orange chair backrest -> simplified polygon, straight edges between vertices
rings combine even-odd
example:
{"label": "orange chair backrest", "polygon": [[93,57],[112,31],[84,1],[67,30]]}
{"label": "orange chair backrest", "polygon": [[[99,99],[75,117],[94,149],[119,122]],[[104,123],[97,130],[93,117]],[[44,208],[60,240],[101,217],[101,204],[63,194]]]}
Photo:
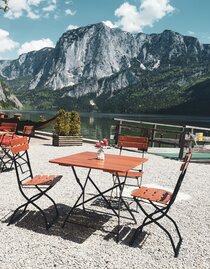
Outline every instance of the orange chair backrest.
{"label": "orange chair backrest", "polygon": [[24,126],[23,130],[23,134],[25,135],[29,135],[27,136],[32,135],[34,128],[33,126]]}
{"label": "orange chair backrest", "polygon": [[148,137],[133,136],[119,135],[118,138],[118,143],[117,143],[119,147],[126,147],[135,148],[146,151],[148,149],[148,145],[149,141]]}
{"label": "orange chair backrest", "polygon": [[29,146],[27,137],[17,137],[19,138],[15,138],[11,140],[10,145],[10,149],[14,155],[22,151],[25,151],[29,149]]}
{"label": "orange chair backrest", "polygon": [[14,123],[2,122],[0,126],[0,130],[6,130],[10,132],[13,132],[11,131],[15,132],[17,128],[17,123]]}

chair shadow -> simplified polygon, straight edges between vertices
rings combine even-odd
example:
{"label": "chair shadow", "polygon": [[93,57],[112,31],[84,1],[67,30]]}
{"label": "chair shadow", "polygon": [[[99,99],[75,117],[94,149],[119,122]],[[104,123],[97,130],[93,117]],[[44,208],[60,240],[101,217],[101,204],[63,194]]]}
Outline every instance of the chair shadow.
{"label": "chair shadow", "polygon": [[50,147],[48,146],[52,147],[52,144],[43,144],[43,146]]}
{"label": "chair shadow", "polygon": [[[106,202],[102,197],[98,197],[98,198],[94,200],[91,204],[91,206],[95,206],[103,208],[109,208],[109,206]],[[113,208],[113,209],[117,210],[118,208],[118,198],[111,198],[110,200],[110,196],[106,196],[107,199],[110,203]],[[123,197],[124,201],[129,204],[133,203],[133,200],[129,198],[125,197]],[[120,209],[122,211],[127,211],[127,210],[124,204],[122,203],[121,202]],[[136,209],[132,208],[129,209],[133,212],[136,212]]]}
{"label": "chair shadow", "polygon": [[[120,226],[119,241],[120,244],[125,245],[136,248],[142,248],[143,245],[146,241],[149,235],[149,233],[147,233],[144,231],[136,236],[135,240],[132,246],[130,246],[130,242],[134,234],[136,229],[135,228],[131,228],[127,226]],[[118,228],[116,225],[111,232],[104,237],[104,240],[108,241],[114,239],[114,234],[117,232]]]}
{"label": "chair shadow", "polygon": [[31,139],[36,138],[36,139],[45,140],[49,140],[49,137],[45,137],[37,135],[33,136],[31,136]]}
{"label": "chair shadow", "polygon": [[[31,210],[26,212],[23,217],[13,224],[12,225],[42,234],[58,236],[66,240],[72,241],[76,243],[81,244],[87,240],[95,231],[100,230],[104,231],[103,226],[106,222],[108,222],[111,216],[100,214],[97,212],[84,210],[76,208],[73,213],[70,217],[64,228],[61,227],[68,213],[72,208],[63,204],[58,204],[59,217],[51,227],[47,231],[46,229],[43,217],[39,211],[35,211]],[[54,216],[55,212],[54,207],[50,206],[49,208],[43,210],[49,219],[49,221],[51,216]],[[5,223],[9,223],[10,216],[7,215],[5,219],[1,221]]]}

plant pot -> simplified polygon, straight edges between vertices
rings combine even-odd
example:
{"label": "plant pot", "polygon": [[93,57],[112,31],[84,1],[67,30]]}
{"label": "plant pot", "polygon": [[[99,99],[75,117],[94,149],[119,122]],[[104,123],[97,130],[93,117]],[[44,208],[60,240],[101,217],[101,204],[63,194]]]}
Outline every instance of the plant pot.
{"label": "plant pot", "polygon": [[63,136],[53,135],[53,139],[52,142],[53,146],[82,146],[82,136]]}

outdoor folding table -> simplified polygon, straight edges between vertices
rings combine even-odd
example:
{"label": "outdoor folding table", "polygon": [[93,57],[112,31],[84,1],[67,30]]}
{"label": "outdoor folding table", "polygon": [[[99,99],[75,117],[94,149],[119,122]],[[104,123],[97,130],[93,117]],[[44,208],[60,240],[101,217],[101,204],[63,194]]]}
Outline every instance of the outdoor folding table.
{"label": "outdoor folding table", "polygon": [[[69,212],[66,217],[64,221],[63,228],[69,217],[75,208],[76,208],[100,196],[104,199],[107,204],[117,217],[118,218],[118,222],[117,241],[119,241],[120,221],[120,208],[121,203],[123,203],[134,221],[136,222],[135,218],[132,212],[127,204],[124,200],[122,196],[123,189],[126,181],[126,175],[123,179],[119,177],[119,173],[123,173],[127,174],[129,170],[138,166],[147,161],[147,158],[142,158],[126,156],[122,156],[110,154],[105,154],[105,159],[101,160],[97,159],[97,153],[93,152],[83,152],[76,154],[51,160],[49,162],[58,164],[64,166],[69,166],[72,168],[74,176],[82,191],[74,205]],[[116,173],[117,180],[117,184],[103,191],[100,190],[95,181],[91,177],[91,170],[93,169],[100,170],[113,173]],[[105,194],[118,187],[119,191],[118,210],[116,211],[113,207],[110,202],[105,196]],[[85,188],[89,180],[97,191],[97,194],[90,198],[85,200]],[[76,167],[88,168],[87,176],[84,185],[81,181],[76,172],[75,166]]]}

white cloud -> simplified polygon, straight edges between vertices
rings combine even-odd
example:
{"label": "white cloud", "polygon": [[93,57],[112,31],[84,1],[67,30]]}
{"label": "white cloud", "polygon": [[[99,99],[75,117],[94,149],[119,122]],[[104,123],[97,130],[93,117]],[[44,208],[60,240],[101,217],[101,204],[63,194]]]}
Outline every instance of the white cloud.
{"label": "white cloud", "polygon": [[46,13],[54,11],[56,8],[56,0],[47,0],[49,1],[43,0],[10,0],[9,3],[9,8],[8,12],[5,13],[4,16],[10,19],[16,19],[22,17],[22,16],[26,16],[32,19],[38,19],[41,17],[46,17]]}
{"label": "white cloud", "polygon": [[70,24],[66,29],[67,30],[71,30],[76,29],[80,26]]}
{"label": "white cloud", "polygon": [[66,9],[65,12],[66,15],[74,16],[76,13],[76,11],[72,11],[71,9]]}
{"label": "white cloud", "polygon": [[6,12],[4,16],[8,18],[13,19],[21,17],[23,15],[23,11],[26,10],[27,10],[28,6],[27,2],[25,1],[27,0],[18,0],[20,1],[11,0],[9,4],[9,8],[10,7],[8,12]]}
{"label": "white cloud", "polygon": [[17,47],[18,47],[19,43],[16,42],[12,40],[9,36],[9,32],[6,31],[2,29],[0,29],[0,52],[3,52],[8,50],[9,51]]}
{"label": "white cloud", "polygon": [[53,41],[48,38],[47,39],[35,40],[29,41],[31,42],[26,42],[23,44],[22,45],[18,51],[18,53],[19,55],[25,53],[32,51],[40,50],[41,49],[47,47],[55,47],[55,44],[54,46]]}
{"label": "white cloud", "polygon": [[192,31],[189,30],[187,33],[192,36],[196,35],[196,33]]}
{"label": "white cloud", "polygon": [[47,12],[51,12],[55,10],[56,9],[56,5],[54,4],[52,4],[43,8],[43,11]]}
{"label": "white cloud", "polygon": [[116,28],[117,26],[110,21],[109,20],[107,21],[102,21],[104,24],[110,28]]}
{"label": "white cloud", "polygon": [[31,11],[28,11],[27,17],[29,17],[31,19],[36,20],[34,19],[38,19],[41,17],[39,15]]}
{"label": "white cloud", "polygon": [[127,2],[123,3],[119,8],[115,10],[115,15],[120,18],[116,23],[120,28],[121,26],[123,30],[131,32],[141,32],[145,26],[148,26],[152,27],[154,23],[162,18],[168,14],[172,13],[175,9],[174,7],[169,4],[170,0],[140,0],[140,5],[138,9],[135,5],[128,4],[130,3]]}
{"label": "white cloud", "polygon": [[33,5],[37,6],[44,0],[28,0],[28,5]]}

